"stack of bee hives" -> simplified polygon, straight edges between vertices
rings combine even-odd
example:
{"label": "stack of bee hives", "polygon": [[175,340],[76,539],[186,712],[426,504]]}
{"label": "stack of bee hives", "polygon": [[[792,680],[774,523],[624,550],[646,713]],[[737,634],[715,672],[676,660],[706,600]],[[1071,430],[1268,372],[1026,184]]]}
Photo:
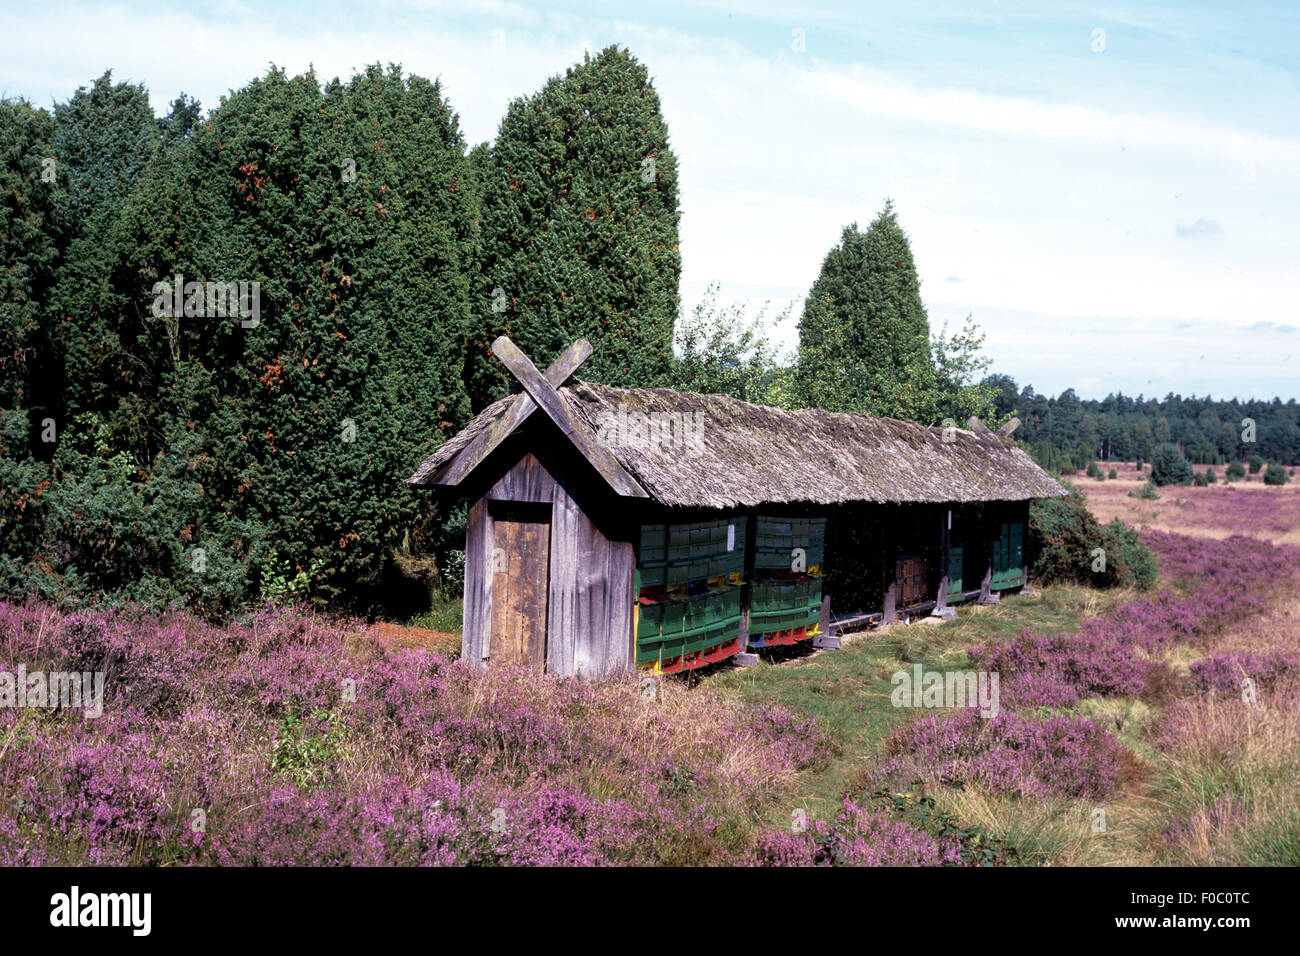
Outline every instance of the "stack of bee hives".
{"label": "stack of bee hives", "polygon": [[636,665],[655,667],[667,672],[699,666],[739,651],[740,600],[745,553],[746,517],[735,516],[708,521],[683,524],[642,524],[638,554],[638,587],[636,633]]}

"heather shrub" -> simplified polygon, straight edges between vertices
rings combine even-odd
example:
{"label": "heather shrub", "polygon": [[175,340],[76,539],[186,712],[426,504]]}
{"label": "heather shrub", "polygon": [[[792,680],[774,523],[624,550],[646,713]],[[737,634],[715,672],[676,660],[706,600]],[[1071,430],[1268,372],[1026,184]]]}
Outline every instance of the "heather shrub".
{"label": "heather shrub", "polygon": [[1269,691],[1280,685],[1284,680],[1300,674],[1300,654],[1279,650],[1261,654],[1238,652],[1216,653],[1194,661],[1189,667],[1189,683],[1194,691],[1204,694],[1214,693],[1223,696],[1242,696],[1245,690],[1245,680],[1250,679],[1257,691]]}
{"label": "heather shrub", "polygon": [[958,863],[960,851],[952,840],[942,844],[932,836],[903,822],[894,820],[884,811],[872,811],[859,807],[850,798],[845,798],[843,810],[837,819],[827,845],[831,857],[837,864],[859,866],[929,866]]}
{"label": "heather shrub", "polygon": [[985,644],[970,649],[967,655],[974,666],[1000,674],[1006,699],[1013,706],[1068,706],[1080,696],[1125,696],[1138,694],[1145,688],[1147,663],[1135,654],[1132,646],[1117,639],[1101,621],[1089,620],[1078,634],[1037,635],[1025,630],[1011,642]]}
{"label": "heather shrub", "polygon": [[[403,864],[691,864],[741,862],[751,857],[755,835],[777,799],[787,806],[795,773],[824,763],[833,747],[813,722],[773,705],[748,707],[731,698],[665,679],[650,702],[634,678],[596,682],[548,677],[520,669],[483,672],[425,649],[384,649],[366,637],[363,623],[267,608],[242,621],[212,627],[183,611],[156,616],[126,610],[63,615],[48,606],[0,603],[0,660],[107,670],[103,717],[0,707],[0,741],[8,742],[0,768],[0,865],[59,864],[378,865]],[[888,844],[889,832],[866,834]]]}
{"label": "heather shrub", "polygon": [[992,719],[982,718],[976,710],[965,708],[946,716],[925,716],[895,731],[885,743],[885,759],[875,766],[874,777],[880,784],[905,789],[915,784],[961,787],[974,786],[996,793],[1033,797],[1061,796],[1096,798],[1107,796],[1117,783],[1122,747],[1114,737],[1090,719],[1062,716],[1035,719],[1004,710]]}
{"label": "heather shrub", "polygon": [[832,821],[810,820],[803,832],[794,832],[793,828],[766,828],[757,835],[750,862],[760,865],[789,866],[922,866],[959,865],[963,862],[960,841],[954,836],[936,837],[894,816],[885,810],[859,806],[851,797],[844,797],[841,812]]}

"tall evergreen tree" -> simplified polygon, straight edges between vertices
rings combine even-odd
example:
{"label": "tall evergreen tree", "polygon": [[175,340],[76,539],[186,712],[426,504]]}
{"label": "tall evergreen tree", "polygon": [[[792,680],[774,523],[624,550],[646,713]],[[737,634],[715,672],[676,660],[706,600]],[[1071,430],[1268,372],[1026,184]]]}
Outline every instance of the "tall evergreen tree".
{"label": "tall evergreen tree", "polygon": [[24,407],[29,397],[35,341],[41,330],[41,313],[54,278],[58,252],[54,221],[54,194],[58,165],[51,148],[55,125],[50,114],[22,100],[0,100],[0,259],[5,265],[0,277],[0,408],[14,409]]}
{"label": "tall evergreen tree", "polygon": [[828,409],[926,421],[934,416],[936,387],[927,316],[920,297],[920,284],[907,237],[899,224],[891,200],[884,208],[864,233],[854,223],[844,229],[840,243],[829,252],[807,298],[800,324],[797,389],[804,404]]}
{"label": "tall evergreen tree", "polygon": [[669,148],[667,127],[646,68],[626,51],[612,46],[549,81],[538,93],[511,103],[485,166],[480,267],[473,298],[476,332],[471,344],[469,383],[474,404],[480,406],[505,391],[506,377],[487,355],[490,342],[504,331],[543,366],[577,336],[588,337],[596,350],[583,369],[584,377],[618,386],[659,385],[669,371],[679,280],[677,159]]}
{"label": "tall evergreen tree", "polygon": [[87,88],[82,86],[67,102],[55,106],[56,132],[51,146],[57,162],[56,202],[61,256],[58,279],[49,308],[47,369],[62,371],[61,380],[51,375],[47,385],[60,391],[60,398],[41,396],[63,423],[70,415],[95,411],[114,417],[120,403],[133,401],[129,370],[123,363],[117,317],[103,299],[111,293],[112,255],[111,232],[158,147],[160,131],[143,85],[113,82],[108,71]]}
{"label": "tall evergreen tree", "polygon": [[[178,184],[163,180],[133,218],[137,232],[161,216],[177,234],[174,242],[153,243],[135,265],[142,289],[180,272],[188,282],[258,282],[261,314],[255,318],[144,317],[157,355],[169,364],[167,420],[193,423],[198,447],[189,455],[204,492],[212,548],[264,589],[275,577],[309,574],[322,597],[354,597],[376,587],[395,552],[427,537],[430,503],[401,482],[440,439],[453,433],[469,415],[462,376],[476,198],[458,121],[436,83],[373,66],[347,83],[333,81],[322,90],[313,74],[290,78],[277,69],[229,97],[191,137]],[[244,526],[223,528],[225,516],[242,517]],[[168,442],[173,451],[183,445],[184,431]]]}
{"label": "tall evergreen tree", "polygon": [[28,418],[33,385],[44,373],[39,361],[43,310],[53,282],[58,252],[53,218],[54,166],[50,165],[54,123],[49,113],[21,100],[1,99],[0,104],[0,260],[4,265],[0,278],[0,586],[8,590],[22,578],[26,564],[38,545],[42,516],[42,493],[49,475],[48,465],[35,459],[32,452],[46,426],[43,414]]}
{"label": "tall evergreen tree", "polygon": [[[78,190],[107,197],[101,205],[66,196],[62,210],[71,257],[48,315],[68,367],[70,423],[62,422],[52,485],[44,497],[40,592],[138,597],[158,604],[185,598],[215,610],[302,576],[325,599],[373,597],[399,551],[419,552],[438,533],[429,498],[407,489],[402,478],[469,417],[463,370],[477,197],[458,122],[436,83],[377,67],[322,89],[314,75],[291,77],[276,69],[226,98],[204,121],[195,102],[182,96],[162,121],[136,109],[135,91],[97,85],[63,113],[69,156],[91,155],[97,116],[109,155],[70,176]],[[245,283],[247,295],[232,302],[219,292],[228,283]],[[175,277],[198,285],[173,298]],[[112,172],[131,178],[129,190]]]}

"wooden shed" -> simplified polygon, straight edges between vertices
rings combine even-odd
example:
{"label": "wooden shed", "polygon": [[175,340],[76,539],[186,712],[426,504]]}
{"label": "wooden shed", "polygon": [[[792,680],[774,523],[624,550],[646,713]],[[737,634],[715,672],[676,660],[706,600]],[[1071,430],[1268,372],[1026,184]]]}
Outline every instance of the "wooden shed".
{"label": "wooden shed", "polygon": [[926,427],[915,423],[810,409],[794,411],[667,389],[618,389],[571,378],[592,349],[584,339],[573,344],[543,374],[504,336],[492,348],[524,389],[489,406],[431,456],[408,481],[469,499],[462,656],[479,664],[525,664],[556,674],[598,676],[646,668],[669,672],[701,666],[758,647],[808,640],[835,647],[837,632],[920,614],[947,614],[948,605],[967,600],[991,601],[1026,584],[1023,550],[1029,500],[1067,493],[1003,433],[994,433],[973,418],[966,429]]}

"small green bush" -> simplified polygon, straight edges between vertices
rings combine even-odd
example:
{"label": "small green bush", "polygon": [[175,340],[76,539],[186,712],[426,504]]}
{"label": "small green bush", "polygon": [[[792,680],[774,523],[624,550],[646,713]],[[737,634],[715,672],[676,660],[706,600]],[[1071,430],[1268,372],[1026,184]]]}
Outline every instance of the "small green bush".
{"label": "small green bush", "polygon": [[1153,481],[1149,480],[1138,490],[1128,492],[1129,496],[1146,500],[1157,500],[1161,497],[1156,491],[1156,487]]}
{"label": "small green bush", "polygon": [[[1087,508],[1086,501],[1078,489],[1069,486],[1069,494],[1064,498],[1035,501],[1031,504],[1027,546],[1029,566],[1035,579],[1045,584],[1064,582],[1088,584],[1097,587],[1131,586],[1146,589],[1155,582],[1155,558],[1134,531],[1117,519],[1109,525],[1103,527]],[[1104,551],[1104,570],[1095,571],[1098,547]]]}
{"label": "small green bush", "polygon": [[1118,478],[1118,474],[1116,468],[1111,468],[1108,473],[1108,479],[1114,480]]}
{"label": "small green bush", "polygon": [[1156,447],[1152,456],[1151,479],[1159,486],[1172,485],[1187,485],[1193,482],[1193,469],[1177,445],[1165,442]]}
{"label": "small green bush", "polygon": [[1242,479],[1245,475],[1245,469],[1240,461],[1234,461],[1228,467],[1225,473],[1227,482],[1230,482]]}
{"label": "small green bush", "polygon": [[1253,454],[1248,458],[1249,468],[1249,473],[1252,475],[1259,473],[1264,464],[1262,457],[1257,454]]}
{"label": "small green bush", "polygon": [[1103,477],[1101,472],[1096,462],[1094,461],[1088,463],[1086,470],[1086,476],[1094,479]]}
{"label": "small green bush", "polygon": [[1199,472],[1194,475],[1194,484],[1199,487],[1203,487],[1207,486],[1211,483],[1208,475],[1204,472]]}
{"label": "small green bush", "polygon": [[1286,470],[1280,464],[1274,463],[1270,463],[1265,472],[1263,480],[1266,485],[1285,485],[1289,480]]}
{"label": "small green bush", "polygon": [[1147,591],[1155,585],[1157,576],[1157,564],[1154,554],[1140,539],[1138,532],[1116,517],[1112,522],[1102,528],[1101,546],[1104,550],[1106,561],[1106,586],[1133,587]]}

